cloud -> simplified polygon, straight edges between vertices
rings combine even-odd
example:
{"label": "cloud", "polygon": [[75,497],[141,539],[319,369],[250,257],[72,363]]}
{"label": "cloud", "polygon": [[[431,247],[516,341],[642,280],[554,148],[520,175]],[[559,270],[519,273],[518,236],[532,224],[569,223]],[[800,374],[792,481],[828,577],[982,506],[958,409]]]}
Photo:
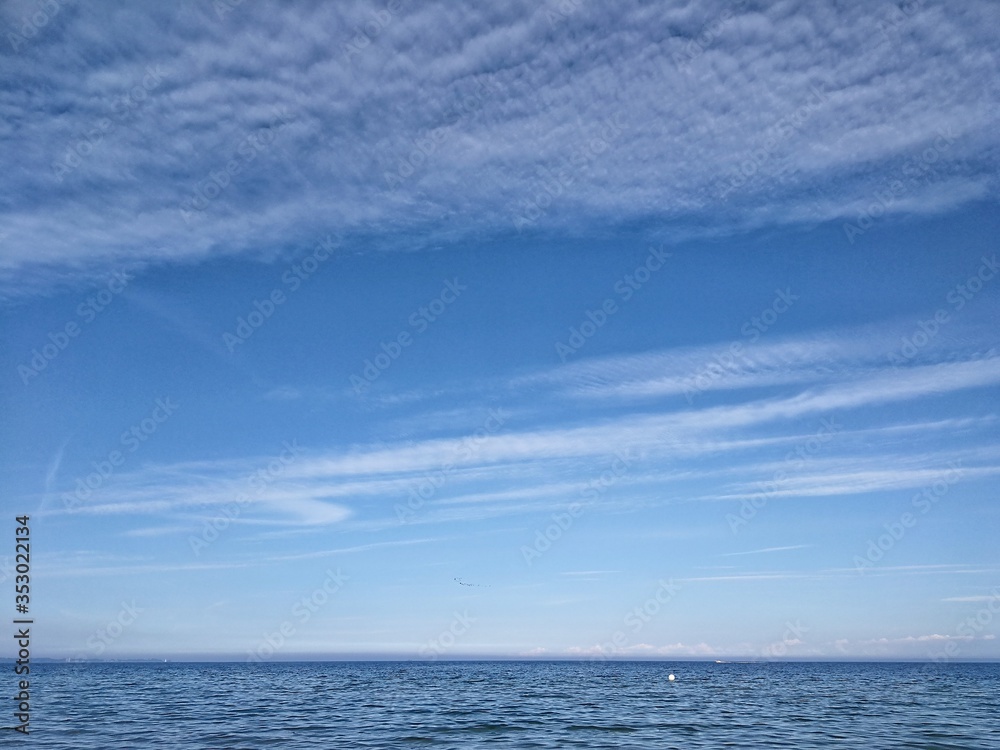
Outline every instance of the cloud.
{"label": "cloud", "polygon": [[[906,574],[963,574],[977,571],[967,564],[948,563],[950,564],[923,564],[888,566],[880,566],[876,572],[882,574],[893,574],[897,573]],[[857,575],[857,568],[836,568],[824,572],[847,573]]]}
{"label": "cloud", "polygon": [[765,489],[768,497],[814,497],[837,496],[912,488],[929,487],[948,478],[947,486],[958,480],[964,481],[1000,475],[1000,465],[980,467],[971,467],[955,470],[945,465],[938,468],[916,469],[899,468],[887,470],[857,471],[844,473],[808,471],[800,475],[783,479],[777,487],[758,481],[741,485],[741,491],[716,495],[714,499],[731,500],[751,497]]}
{"label": "cloud", "polygon": [[740,552],[725,553],[720,556],[738,556],[759,554],[802,549],[810,548],[812,545],[801,544],[801,545],[782,546],[763,548],[755,550]]}
{"label": "cloud", "polygon": [[[503,516],[552,512],[574,502],[627,510],[676,501],[739,501],[761,492],[765,482],[769,498],[796,498],[841,496],[930,486],[959,467],[962,481],[988,479],[1000,475],[1000,451],[986,436],[997,421],[991,414],[869,424],[873,409],[949,396],[1000,382],[1000,357],[983,355],[894,369],[865,362],[869,343],[854,344],[851,332],[819,333],[814,350],[797,338],[761,347],[762,358],[783,358],[795,350],[806,367],[829,359],[828,371],[778,397],[755,397],[751,391],[725,404],[634,410],[628,398],[603,419],[586,421],[541,407],[549,395],[545,382],[559,391],[586,369],[576,364],[539,373],[529,401],[510,400],[522,421],[470,439],[469,427],[482,421],[482,411],[459,404],[426,412],[429,429],[420,431],[421,413],[412,411],[402,420],[390,414],[388,424],[408,424],[414,438],[349,446],[310,446],[264,482],[251,479],[274,462],[266,456],[181,462],[120,473],[70,510],[52,502],[48,514],[160,516],[166,528],[200,527],[224,513],[237,528],[268,526],[296,530],[350,522],[357,529],[378,530],[398,525],[401,506],[410,523],[427,524],[480,521]],[[641,357],[614,358],[595,364],[602,374],[590,382],[607,389],[671,358],[668,352]],[[795,450],[818,441],[816,422],[823,419],[837,428],[801,457]],[[520,380],[487,382],[481,393],[518,391]],[[756,554],[801,548],[793,545],[730,554]],[[236,514],[225,512],[241,497],[248,499]]]}
{"label": "cloud", "polygon": [[[444,458],[452,459],[456,466],[465,466],[571,458],[604,457],[612,453],[608,446],[629,446],[641,451],[681,450],[690,455],[715,452],[725,447],[721,439],[728,431],[808,416],[887,404],[1000,383],[1000,357],[981,360],[914,367],[904,372],[878,372],[860,377],[854,381],[800,393],[786,398],[756,400],[739,404],[654,414],[631,415],[582,426],[564,426],[489,435],[472,451],[463,451],[464,438],[439,438],[369,450],[362,449],[302,461],[290,469],[289,476],[302,479],[325,477],[414,472],[439,468]],[[730,447],[741,448],[738,440]]]}
{"label": "cloud", "polygon": [[[760,8],[717,1],[698,4],[582,4],[566,16],[552,17],[550,6],[519,1],[496,6],[403,3],[397,13],[357,0],[334,4],[244,3],[220,15],[215,5],[66,5],[46,28],[2,47],[3,165],[10,195],[0,217],[5,233],[0,265],[11,293],[60,280],[67,269],[95,272],[126,257],[138,264],[197,261],[213,254],[247,254],[264,259],[308,245],[330,230],[344,231],[352,247],[399,247],[422,235],[428,248],[471,236],[500,238],[520,232],[584,233],[594,227],[643,223],[669,227],[678,236],[701,232],[709,216],[715,232],[776,223],[853,219],[895,178],[906,186],[887,212],[927,213],[989,195],[995,189],[997,62],[992,52],[996,7],[985,0],[964,3],[959,11],[925,3],[883,35],[888,7],[837,7],[804,2]],[[33,5],[9,2],[0,13],[0,26],[17,36]],[[928,148],[941,151],[931,171],[911,172]]]}
{"label": "cloud", "polygon": [[[598,399],[610,404],[684,396],[689,404],[715,391],[729,396],[737,392],[782,385],[791,388],[812,383],[840,383],[881,372],[890,378],[898,369],[887,371],[888,354],[897,352],[902,336],[913,332],[913,320],[885,320],[847,328],[810,331],[807,335],[773,336],[752,343],[746,338],[632,354],[595,357],[519,376],[511,381],[512,388],[546,387],[565,398],[591,401]],[[989,340],[988,323],[970,319],[959,321],[932,339],[899,371],[911,376],[932,372],[918,368],[960,360],[973,361],[998,357],[997,349],[979,350],[968,342]]]}
{"label": "cloud", "polygon": [[186,533],[190,532],[190,526],[176,525],[174,526],[164,526],[142,527],[129,530],[123,533],[123,536],[134,538],[145,538],[163,536]]}
{"label": "cloud", "polygon": [[672,644],[656,645],[645,643],[625,645],[611,649],[600,645],[581,647],[577,646],[568,648],[564,651],[565,655],[577,658],[611,658],[615,659],[632,658],[654,658],[660,656],[712,656],[720,654],[719,650],[704,642],[693,644],[688,644],[677,642]]}
{"label": "cloud", "polygon": [[[557,573],[559,576],[568,578],[571,581],[589,584],[594,583],[602,583],[606,582],[609,576],[622,572],[615,570],[601,570],[585,571],[565,571]],[[584,601],[572,599],[568,601]]]}
{"label": "cloud", "polygon": [[680,582],[710,582],[721,581],[725,582],[800,579],[821,577],[816,575],[803,573],[771,572],[764,573],[753,573],[725,575],[694,577],[679,579]]}
{"label": "cloud", "polygon": [[909,636],[894,638],[880,638],[864,641],[862,643],[883,645],[888,644],[910,644],[932,642],[967,641],[976,640],[975,636],[969,635],[947,635],[934,633],[917,636]]}
{"label": "cloud", "polygon": [[303,394],[300,389],[289,386],[278,386],[264,393],[261,397],[266,400],[287,401],[294,401],[302,398]]}
{"label": "cloud", "polygon": [[416,545],[440,541],[440,538],[421,538],[407,540],[380,542],[339,548],[327,549],[305,553],[243,556],[221,562],[189,563],[185,562],[169,563],[146,562],[140,557],[105,556],[84,551],[61,556],[47,563],[37,572],[44,577],[70,577],[100,575],[128,575],[173,572],[187,572],[209,570],[226,570],[268,566],[291,561],[326,558],[346,554],[353,554],[391,547]]}
{"label": "cloud", "polygon": [[50,461],[45,476],[44,484],[47,491],[51,491],[57,480],[67,445],[71,441],[67,439],[63,441]]}

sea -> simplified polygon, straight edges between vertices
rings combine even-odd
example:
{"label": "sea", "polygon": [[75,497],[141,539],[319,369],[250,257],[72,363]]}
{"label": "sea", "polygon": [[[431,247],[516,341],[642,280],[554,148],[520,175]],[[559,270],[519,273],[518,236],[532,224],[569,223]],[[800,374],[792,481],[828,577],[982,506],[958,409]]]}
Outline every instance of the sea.
{"label": "sea", "polygon": [[1000,750],[1000,664],[829,663],[595,662],[379,662],[217,663],[32,663],[29,736],[7,729],[13,718],[11,707],[0,718],[0,746],[74,750],[131,748],[266,749],[375,748],[745,748],[876,748],[935,750]]}

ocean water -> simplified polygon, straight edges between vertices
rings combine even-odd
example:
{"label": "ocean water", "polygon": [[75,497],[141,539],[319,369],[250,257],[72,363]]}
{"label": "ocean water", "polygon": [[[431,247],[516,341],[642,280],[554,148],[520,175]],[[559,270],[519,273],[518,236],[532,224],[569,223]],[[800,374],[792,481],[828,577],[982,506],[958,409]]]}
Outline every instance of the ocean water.
{"label": "ocean water", "polygon": [[[68,749],[151,748],[247,749],[266,748],[607,748],[841,748],[1000,749],[1000,664],[860,664],[768,663],[748,664],[617,662],[322,662],[259,664],[32,664],[31,734],[27,738],[7,729],[0,733],[0,746]],[[12,711],[5,708],[0,725],[10,724]]]}

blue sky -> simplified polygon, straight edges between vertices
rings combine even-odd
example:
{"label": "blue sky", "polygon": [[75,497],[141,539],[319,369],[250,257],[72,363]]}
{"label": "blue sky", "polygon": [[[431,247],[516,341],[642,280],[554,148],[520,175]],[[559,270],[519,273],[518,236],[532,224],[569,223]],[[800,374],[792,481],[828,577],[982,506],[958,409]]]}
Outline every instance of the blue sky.
{"label": "blue sky", "polygon": [[[60,658],[544,657],[996,659],[1000,582],[997,530],[1000,269],[997,265],[997,8],[989,3],[844,5],[509,3],[489,10],[403,3],[135,5],[126,10],[10,2],[1,10],[4,191],[0,232],[3,511],[31,515],[35,653]],[[5,599],[13,598],[13,524],[0,571]]]}

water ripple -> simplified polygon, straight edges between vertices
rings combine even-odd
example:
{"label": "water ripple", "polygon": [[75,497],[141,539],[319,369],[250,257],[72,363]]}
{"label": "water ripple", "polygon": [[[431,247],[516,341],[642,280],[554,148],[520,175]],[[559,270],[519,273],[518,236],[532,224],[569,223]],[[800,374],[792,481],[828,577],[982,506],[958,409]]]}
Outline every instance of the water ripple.
{"label": "water ripple", "polygon": [[[372,663],[224,664],[50,664],[32,666],[32,747],[73,750],[116,748],[193,748],[199,750],[260,750],[264,748],[541,748],[789,748],[805,750],[819,747],[981,750],[1000,748],[996,717],[1000,714],[1000,664],[951,664],[934,668],[912,664],[764,664],[646,663],[394,663]],[[670,671],[679,674],[676,683],[665,680]]]}

